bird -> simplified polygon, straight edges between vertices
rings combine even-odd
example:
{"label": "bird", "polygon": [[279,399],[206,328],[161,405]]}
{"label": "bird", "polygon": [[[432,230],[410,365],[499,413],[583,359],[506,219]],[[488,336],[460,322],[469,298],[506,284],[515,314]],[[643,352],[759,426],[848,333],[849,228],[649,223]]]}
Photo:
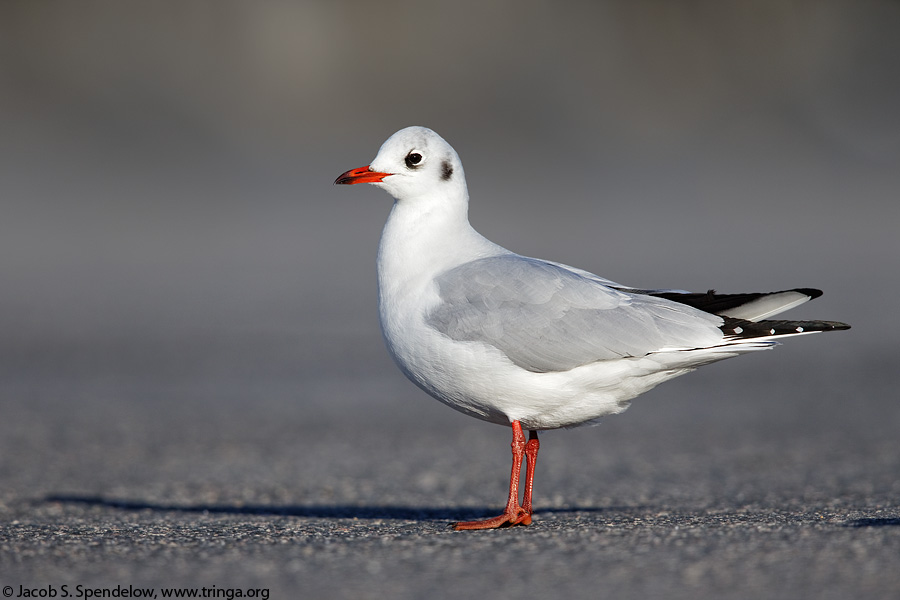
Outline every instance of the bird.
{"label": "bird", "polygon": [[[632,399],[663,382],[712,362],[774,347],[780,338],[850,328],[847,324],[834,321],[773,320],[768,318],[822,295],[820,289],[798,288],[773,292],[728,294],[628,287],[564,264],[519,255],[485,238],[472,227],[468,218],[469,196],[462,163],[454,148],[430,128],[415,126],[399,130],[385,141],[369,165],[344,172],[333,182],[338,185],[369,183],[395,198],[382,233],[377,253],[378,310],[381,329],[388,352],[404,375],[435,399],[465,414],[512,429],[512,464],[507,502],[502,514],[492,518],[454,523],[455,530],[489,529],[532,524],[534,472],[540,444],[537,432],[597,422],[600,418],[625,411]],[[519,489],[523,460],[526,466],[521,503]]]}

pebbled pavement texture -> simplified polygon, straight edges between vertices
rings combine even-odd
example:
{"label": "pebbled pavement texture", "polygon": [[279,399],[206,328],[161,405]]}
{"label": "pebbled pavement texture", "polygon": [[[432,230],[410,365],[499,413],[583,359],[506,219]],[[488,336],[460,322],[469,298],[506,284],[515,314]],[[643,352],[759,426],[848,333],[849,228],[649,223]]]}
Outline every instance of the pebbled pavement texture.
{"label": "pebbled pavement texture", "polygon": [[[152,587],[158,597],[167,588],[208,589],[207,597],[246,594],[307,598],[596,597],[639,598],[895,598],[900,594],[900,447],[894,375],[875,353],[841,357],[837,334],[798,341],[771,352],[714,365],[661,386],[600,426],[543,434],[536,484],[536,516],[532,527],[482,532],[451,532],[451,521],[491,515],[502,508],[508,474],[508,431],[461,416],[425,396],[395,373],[375,341],[355,351],[358,366],[347,370],[314,366],[295,372],[285,348],[260,342],[196,346],[196,353],[162,345],[134,355],[115,348],[61,356],[71,371],[21,368],[4,374],[0,445],[0,585],[70,594]],[[213,357],[201,366],[191,358]]]}

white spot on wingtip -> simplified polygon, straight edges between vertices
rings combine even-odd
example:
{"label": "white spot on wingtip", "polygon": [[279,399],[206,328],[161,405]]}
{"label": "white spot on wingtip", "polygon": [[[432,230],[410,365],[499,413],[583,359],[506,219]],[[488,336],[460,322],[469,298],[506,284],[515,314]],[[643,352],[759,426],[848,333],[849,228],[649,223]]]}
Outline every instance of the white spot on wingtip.
{"label": "white spot on wingtip", "polygon": [[770,334],[774,335],[775,333],[775,329],[773,328],[774,329],[770,329]]}
{"label": "white spot on wingtip", "polygon": [[739,327],[735,327],[734,330],[733,330],[735,334],[739,334],[743,332],[743,328]]}
{"label": "white spot on wingtip", "polygon": [[797,332],[801,332],[801,334],[804,330],[804,328],[800,326],[799,325],[796,329]]}

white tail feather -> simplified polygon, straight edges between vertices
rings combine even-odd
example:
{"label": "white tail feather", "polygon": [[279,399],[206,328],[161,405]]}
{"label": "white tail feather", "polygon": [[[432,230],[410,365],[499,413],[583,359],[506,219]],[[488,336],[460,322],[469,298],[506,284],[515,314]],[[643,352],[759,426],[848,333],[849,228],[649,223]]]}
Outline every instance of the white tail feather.
{"label": "white tail feather", "polygon": [[756,322],[788,310],[806,302],[812,298],[808,295],[797,291],[787,291],[763,296],[740,306],[728,309],[717,314],[724,316]]}

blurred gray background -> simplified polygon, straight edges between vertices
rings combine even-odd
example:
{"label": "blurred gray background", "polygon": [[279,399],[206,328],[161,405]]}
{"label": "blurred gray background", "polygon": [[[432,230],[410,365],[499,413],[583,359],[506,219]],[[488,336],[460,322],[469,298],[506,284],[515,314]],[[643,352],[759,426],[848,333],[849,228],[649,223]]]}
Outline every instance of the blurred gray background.
{"label": "blurred gray background", "polygon": [[[849,321],[852,331],[789,341],[775,352],[724,363],[655,391],[605,428],[550,435],[564,466],[617,431],[640,452],[639,431],[709,419],[732,428],[695,449],[700,457],[755,418],[760,432],[784,427],[782,441],[803,424],[835,433],[857,414],[861,462],[893,468],[899,448],[890,433],[896,424],[898,260],[900,253],[900,2],[368,2],[286,1],[128,2],[4,0],[0,5],[0,406],[4,414],[1,506],[15,522],[47,523],[67,516],[46,517],[47,497],[126,499],[145,506],[275,504],[442,506],[502,504],[508,434],[447,410],[404,381],[383,350],[377,323],[374,257],[391,199],[375,189],[333,187],[336,175],[369,162],[388,135],[409,124],[430,126],[456,147],[466,167],[475,229],[516,252],[571,264],[633,286],[750,292],[810,285],[827,293],[791,316]],[[484,468],[487,491],[452,482],[478,438],[493,458]],[[629,505],[629,494],[578,497],[562,475],[554,491],[558,507]],[[448,442],[440,465],[385,466],[423,452],[435,435]],[[85,562],[58,564],[39,554],[21,573],[83,573]],[[886,470],[867,488],[883,504],[900,490]],[[761,381],[795,386],[813,396],[796,408],[781,385],[759,388]],[[772,394],[775,413],[754,409],[758,395]],[[808,439],[797,433],[797,452],[812,457]],[[854,481],[854,460],[848,459],[839,481]],[[632,497],[637,504],[666,492],[658,489]],[[190,553],[184,554],[182,578],[191,582]],[[833,438],[815,439],[841,456]],[[621,445],[604,449],[613,465]]]}
{"label": "blurred gray background", "polygon": [[374,306],[374,252],[391,199],[375,190],[333,188],[335,175],[370,161],[385,138],[405,125],[424,124],[444,135],[463,157],[472,196],[471,219],[481,233],[521,253],[567,262],[631,285],[744,291],[805,285],[823,287],[827,295],[806,313],[852,321],[860,329],[840,343],[893,338],[899,324],[886,316],[896,291],[900,214],[900,51],[898,3],[674,3],[656,2],[546,3],[462,2],[453,4],[321,2],[48,2],[29,0],[0,6],[0,92],[2,328],[4,344],[50,351],[63,345],[168,343],[198,339],[291,338],[291,343],[325,345],[338,360],[349,342],[378,338]]}

